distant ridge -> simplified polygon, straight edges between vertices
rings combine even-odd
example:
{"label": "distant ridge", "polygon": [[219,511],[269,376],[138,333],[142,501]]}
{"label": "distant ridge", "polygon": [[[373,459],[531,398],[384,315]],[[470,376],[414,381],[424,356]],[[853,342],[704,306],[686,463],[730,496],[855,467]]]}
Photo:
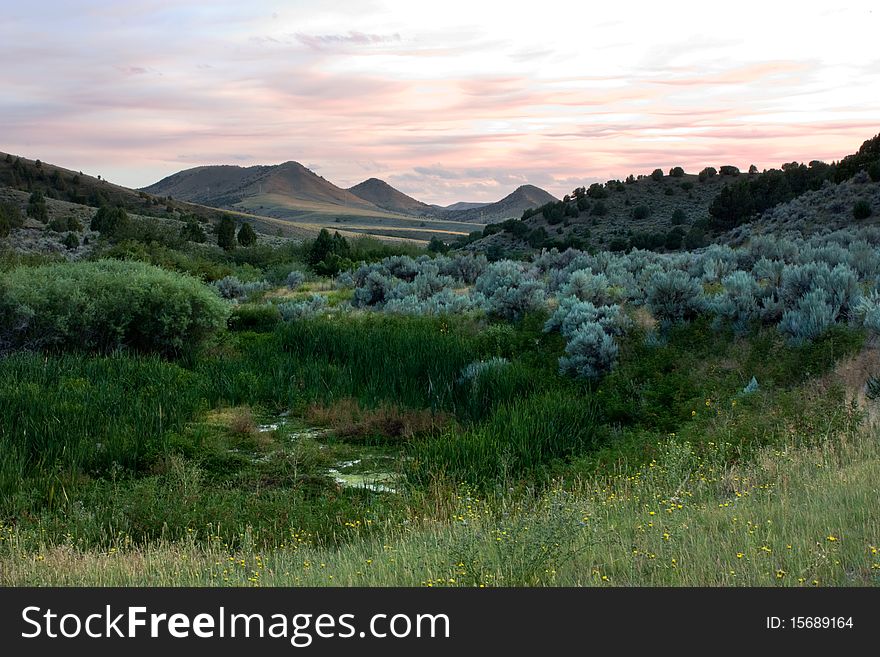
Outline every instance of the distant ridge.
{"label": "distant ridge", "polygon": [[447,211],[443,216],[446,220],[465,221],[479,223],[491,223],[505,220],[511,218],[521,218],[523,211],[529,208],[538,207],[547,203],[558,201],[554,196],[542,189],[532,185],[522,185],[513,192],[499,201],[473,208]]}
{"label": "distant ridge", "polygon": [[401,192],[382,180],[375,178],[370,178],[346,190],[358,197],[378,207],[394,212],[413,215],[437,215],[437,208],[419,201]]}
{"label": "distant ridge", "polygon": [[491,204],[488,202],[458,202],[445,206],[444,210],[450,211],[467,210],[476,208],[483,207]]}
{"label": "distant ridge", "polygon": [[278,165],[242,167],[231,165],[217,165],[197,167],[178,172],[142,189],[146,192],[219,207],[234,207],[250,199],[270,196],[286,198],[292,206],[298,203],[332,205],[350,209],[377,210],[377,206],[337,186],[295,161],[289,161]]}

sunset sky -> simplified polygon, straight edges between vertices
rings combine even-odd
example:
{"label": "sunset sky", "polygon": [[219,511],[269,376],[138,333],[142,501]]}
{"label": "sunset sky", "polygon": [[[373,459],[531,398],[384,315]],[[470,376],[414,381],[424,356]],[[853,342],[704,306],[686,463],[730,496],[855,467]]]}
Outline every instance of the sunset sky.
{"label": "sunset sky", "polygon": [[798,2],[498,2],[331,2],[323,1],[149,2],[43,2],[4,2],[0,23],[0,149],[91,173],[131,187],[143,187],[179,170],[205,164],[272,164],[295,159],[343,188],[376,176],[424,202],[493,201],[528,182],[561,196],[577,185],[680,165],[692,173],[707,165],[778,166],[784,161],[840,158],[880,131],[880,22],[873,2],[850,2],[845,9]]}

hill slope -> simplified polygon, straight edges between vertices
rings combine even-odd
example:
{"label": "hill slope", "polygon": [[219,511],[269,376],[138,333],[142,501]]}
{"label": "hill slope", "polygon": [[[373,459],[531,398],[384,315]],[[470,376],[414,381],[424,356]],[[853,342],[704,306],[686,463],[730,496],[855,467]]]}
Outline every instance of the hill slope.
{"label": "hill slope", "polygon": [[448,211],[443,217],[448,220],[467,221],[477,223],[489,223],[512,218],[519,219],[526,209],[540,206],[558,200],[546,191],[532,185],[522,185],[509,195],[497,202],[466,209]]}
{"label": "hill slope", "polygon": [[143,189],[149,193],[170,196],[217,207],[231,207],[252,204],[247,201],[264,196],[275,196],[289,198],[289,205],[294,206],[298,203],[304,205],[325,204],[336,205],[351,209],[376,210],[377,206],[333,184],[297,162],[289,161],[278,165],[242,167],[230,165],[201,166],[179,172]]}
{"label": "hill slope", "polygon": [[419,201],[401,192],[382,180],[375,178],[370,178],[348,189],[347,191],[368,202],[380,208],[394,212],[411,215],[437,215],[437,208]]}

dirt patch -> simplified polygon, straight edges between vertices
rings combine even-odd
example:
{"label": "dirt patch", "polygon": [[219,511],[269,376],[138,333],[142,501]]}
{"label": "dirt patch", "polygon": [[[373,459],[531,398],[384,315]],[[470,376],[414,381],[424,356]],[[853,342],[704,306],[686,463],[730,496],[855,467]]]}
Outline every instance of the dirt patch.
{"label": "dirt patch", "polygon": [[356,399],[346,398],[328,406],[313,404],[306,409],[305,418],[308,423],[330,427],[338,437],[349,439],[364,439],[372,437],[380,437],[404,440],[417,436],[435,433],[450,425],[453,420],[447,413],[434,413],[426,409],[405,409],[392,405],[384,405],[374,408],[363,408]]}
{"label": "dirt patch", "polygon": [[867,398],[865,389],[868,379],[873,376],[880,376],[880,348],[871,346],[852,356],[843,359],[839,361],[833,371],[820,380],[820,386],[824,387],[836,384],[843,386],[848,400],[854,400],[867,415],[866,420],[869,425],[880,426],[880,403]]}

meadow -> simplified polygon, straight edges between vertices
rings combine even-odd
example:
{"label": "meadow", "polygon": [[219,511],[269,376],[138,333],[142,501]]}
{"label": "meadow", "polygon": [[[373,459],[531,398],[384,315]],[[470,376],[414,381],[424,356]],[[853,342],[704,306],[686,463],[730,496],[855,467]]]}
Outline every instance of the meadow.
{"label": "meadow", "polygon": [[360,263],[331,278],[313,273],[308,245],[238,248],[232,253],[135,241],[102,244],[90,261],[62,263],[6,258],[0,283],[0,585],[408,585],[417,586],[689,585],[853,586],[880,583],[880,511],[876,504],[880,460],[876,419],[879,241],[871,231],[848,231],[801,242],[756,238],[744,249],[717,247],[674,254],[545,252],[525,262],[462,254],[441,255],[364,243],[350,256]]}

